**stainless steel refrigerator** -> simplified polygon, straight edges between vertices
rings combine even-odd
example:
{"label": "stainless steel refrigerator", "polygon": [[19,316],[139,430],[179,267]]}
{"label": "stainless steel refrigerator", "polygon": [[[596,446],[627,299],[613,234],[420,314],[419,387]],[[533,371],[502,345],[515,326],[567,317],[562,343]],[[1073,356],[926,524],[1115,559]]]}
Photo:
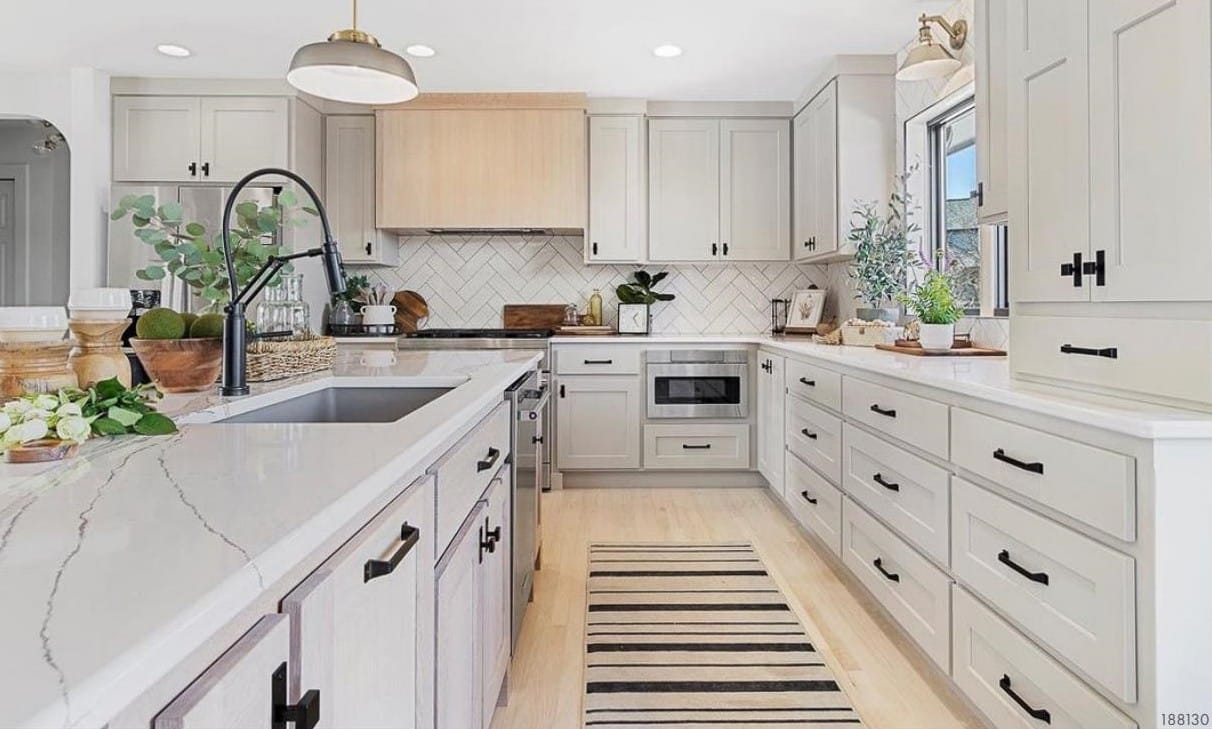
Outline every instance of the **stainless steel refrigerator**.
{"label": "stainless steel refrigerator", "polygon": [[[134,227],[128,218],[109,223],[107,254],[107,285],[140,290],[160,290],[161,304],[183,312],[197,310],[203,303],[192,295],[185,283],[172,276],[167,276],[159,281],[146,281],[136,277],[136,271],[161,260],[153,248],[134,236]],[[208,239],[219,233],[224,206],[231,190],[231,186],[114,184],[111,189],[111,210],[126,195],[153,195],[159,205],[174,200],[182,205],[185,222],[198,222],[206,228]],[[252,201],[262,206],[274,204],[281,186],[249,186],[241,192],[238,201]],[[282,243],[282,230],[275,234],[275,244]]]}

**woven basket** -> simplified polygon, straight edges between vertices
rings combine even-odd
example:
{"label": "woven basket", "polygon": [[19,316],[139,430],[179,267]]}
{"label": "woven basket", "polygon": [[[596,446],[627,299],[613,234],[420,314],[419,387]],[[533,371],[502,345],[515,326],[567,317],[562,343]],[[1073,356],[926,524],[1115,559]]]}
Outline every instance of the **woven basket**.
{"label": "woven basket", "polygon": [[258,340],[247,346],[247,379],[251,382],[264,382],[282,379],[331,368],[335,361],[337,349],[336,339],[318,336],[308,339],[288,340],[284,341]]}

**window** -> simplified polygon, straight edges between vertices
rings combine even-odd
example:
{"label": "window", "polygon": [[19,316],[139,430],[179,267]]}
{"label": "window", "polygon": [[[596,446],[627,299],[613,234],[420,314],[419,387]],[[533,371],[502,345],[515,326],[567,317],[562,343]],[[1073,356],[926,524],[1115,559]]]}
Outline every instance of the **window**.
{"label": "window", "polygon": [[1005,226],[981,227],[978,217],[978,179],[976,153],[976,121],[974,100],[969,98],[931,120],[927,125],[928,147],[931,160],[929,185],[930,207],[930,254],[942,252],[934,257],[935,266],[952,272],[958,285],[958,297],[969,314],[978,315],[983,312],[1003,315],[1008,311],[1007,248],[1007,231]]}

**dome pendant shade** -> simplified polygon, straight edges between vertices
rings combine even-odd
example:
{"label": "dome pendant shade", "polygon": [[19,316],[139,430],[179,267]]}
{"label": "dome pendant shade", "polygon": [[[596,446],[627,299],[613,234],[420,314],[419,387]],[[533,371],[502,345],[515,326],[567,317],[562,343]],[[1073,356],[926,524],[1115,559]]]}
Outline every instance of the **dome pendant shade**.
{"label": "dome pendant shade", "polygon": [[907,55],[897,74],[897,79],[904,81],[919,81],[949,76],[961,67],[961,62],[953,57],[944,47],[935,43],[917,45]]}
{"label": "dome pendant shade", "polygon": [[401,56],[381,48],[373,37],[357,30],[336,32],[329,40],[305,45],[295,53],[286,77],[290,84],[301,91],[321,98],[347,103],[380,105],[404,102],[417,97],[419,90],[412,68]]}

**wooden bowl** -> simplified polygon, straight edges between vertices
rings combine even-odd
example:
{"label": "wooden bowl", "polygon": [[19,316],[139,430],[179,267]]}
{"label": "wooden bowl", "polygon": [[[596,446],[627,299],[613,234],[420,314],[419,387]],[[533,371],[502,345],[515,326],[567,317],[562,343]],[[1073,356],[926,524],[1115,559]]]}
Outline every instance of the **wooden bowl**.
{"label": "wooden bowl", "polygon": [[223,349],[221,338],[191,338],[176,340],[152,340],[132,338],[130,343],[144,368],[160,390],[167,393],[183,393],[204,391],[214,386],[221,372]]}
{"label": "wooden bowl", "polygon": [[65,442],[53,439],[44,439],[12,447],[4,452],[4,462],[15,464],[40,463],[60,460],[76,456],[79,449],[78,444]]}

